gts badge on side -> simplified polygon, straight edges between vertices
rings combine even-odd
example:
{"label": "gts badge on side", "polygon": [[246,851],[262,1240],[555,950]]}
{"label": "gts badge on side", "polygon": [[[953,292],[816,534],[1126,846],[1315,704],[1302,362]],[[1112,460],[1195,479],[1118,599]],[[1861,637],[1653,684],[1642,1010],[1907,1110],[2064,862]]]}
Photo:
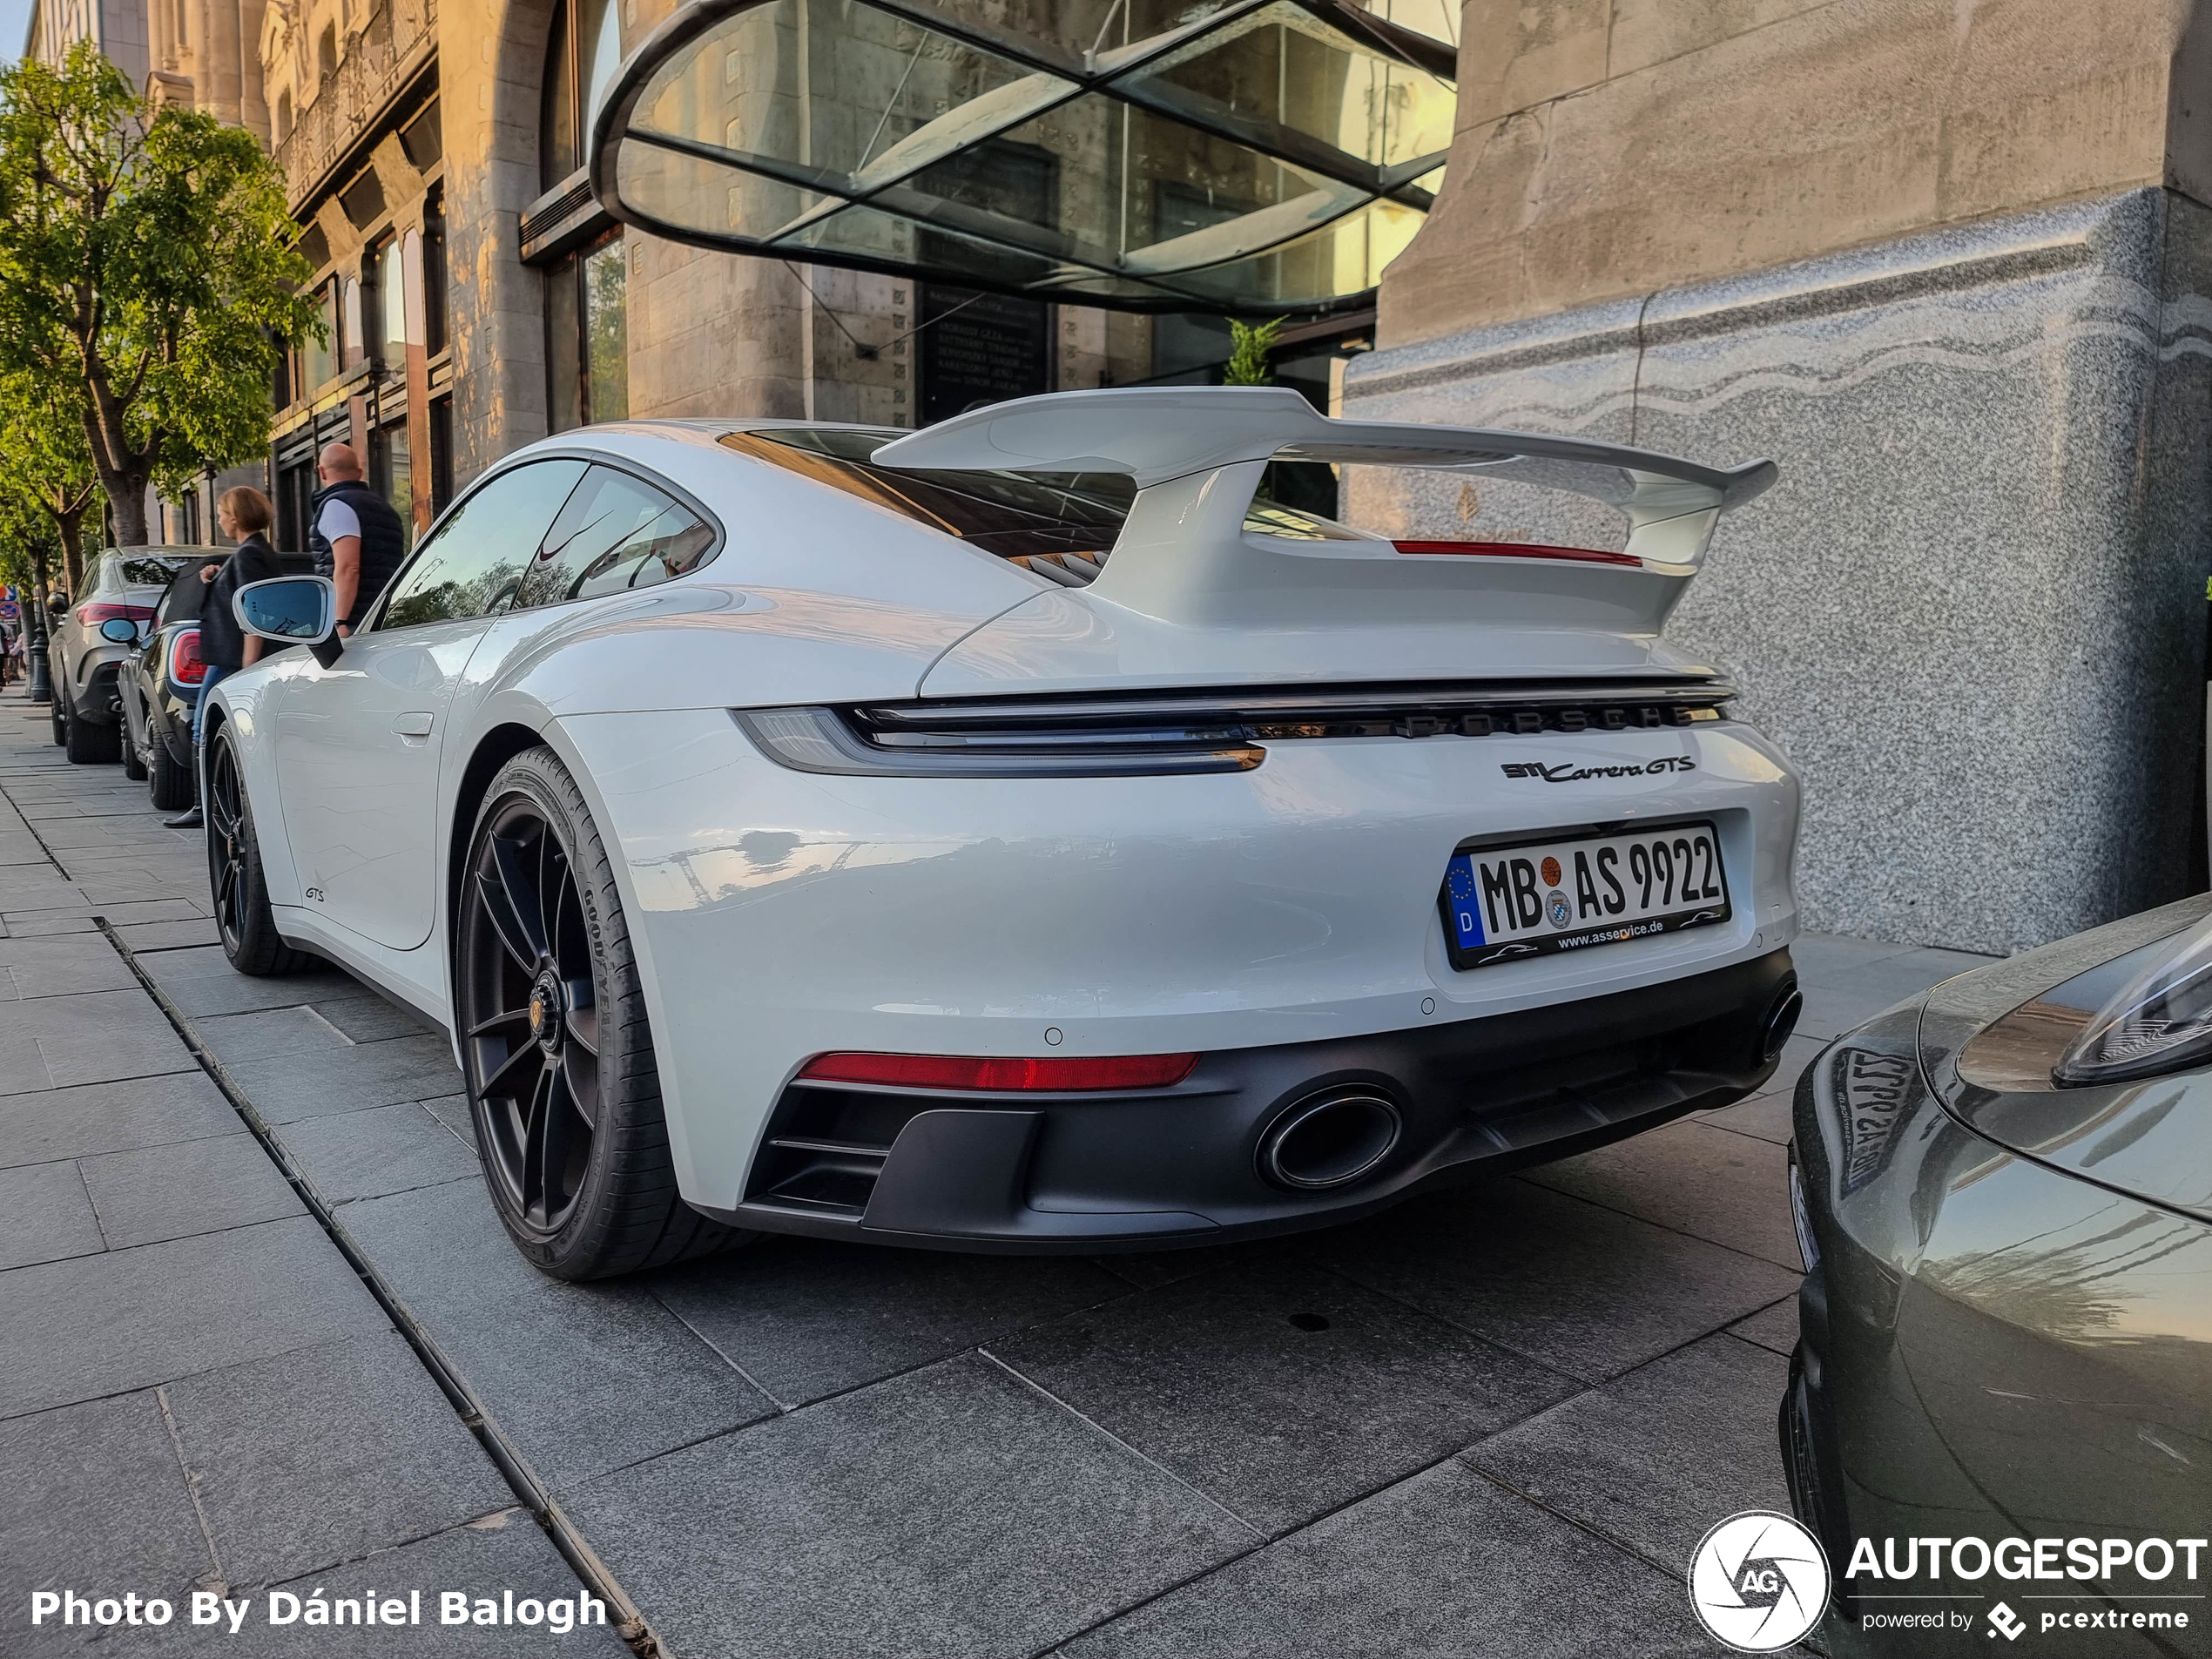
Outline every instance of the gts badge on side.
{"label": "gts badge on side", "polygon": [[1533,762],[1501,763],[1501,771],[1507,778],[1533,778],[1553,784],[1598,779],[1620,779],[1671,772],[1685,772],[1696,770],[1696,761],[1686,756],[1660,757],[1646,765],[1578,766],[1568,762],[1551,765]]}

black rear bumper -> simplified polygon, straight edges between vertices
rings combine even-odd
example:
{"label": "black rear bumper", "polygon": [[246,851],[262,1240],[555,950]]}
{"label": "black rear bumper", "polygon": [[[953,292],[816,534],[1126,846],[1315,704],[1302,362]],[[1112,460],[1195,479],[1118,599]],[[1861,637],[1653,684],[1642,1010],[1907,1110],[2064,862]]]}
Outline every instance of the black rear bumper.
{"label": "black rear bumper", "polygon": [[[1183,1083],[1153,1091],[988,1094],[794,1082],[779,1100],[738,1205],[702,1211],[742,1228],[959,1250],[1034,1251],[1157,1248],[1291,1231],[1355,1218],[1435,1185],[1571,1155],[1750,1093],[1770,1076],[1766,1022],[1796,982],[1786,949],[1665,984],[1501,1015],[1363,1036],[1204,1054]],[[1402,1126],[1388,1154],[1356,1180],[1322,1190],[1287,1190],[1262,1177],[1259,1149],[1281,1115],[1320,1091],[1347,1085],[1386,1097]]]}

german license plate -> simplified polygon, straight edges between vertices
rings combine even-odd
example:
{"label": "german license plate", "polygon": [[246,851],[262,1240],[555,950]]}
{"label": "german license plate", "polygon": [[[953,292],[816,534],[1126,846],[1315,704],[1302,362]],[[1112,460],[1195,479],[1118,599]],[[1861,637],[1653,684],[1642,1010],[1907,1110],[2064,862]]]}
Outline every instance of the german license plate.
{"label": "german license plate", "polygon": [[1725,921],[1732,914],[1717,837],[1710,823],[1691,823],[1645,831],[1479,849],[1456,853],[1448,863],[1442,901],[1453,966],[1463,970],[1543,954],[1582,949]]}

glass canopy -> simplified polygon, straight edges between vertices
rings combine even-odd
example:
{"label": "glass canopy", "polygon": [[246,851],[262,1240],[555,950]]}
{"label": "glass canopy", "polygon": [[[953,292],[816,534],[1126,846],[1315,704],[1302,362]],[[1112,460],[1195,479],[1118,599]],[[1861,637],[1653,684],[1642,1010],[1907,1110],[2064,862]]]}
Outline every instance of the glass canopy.
{"label": "glass canopy", "polygon": [[657,235],[694,245],[840,266],[1117,309],[1320,314],[1361,300],[1414,233],[1433,200],[1453,132],[1455,0],[694,0],[653,32],[623,65],[594,115],[590,165],[595,193],[613,217]]}

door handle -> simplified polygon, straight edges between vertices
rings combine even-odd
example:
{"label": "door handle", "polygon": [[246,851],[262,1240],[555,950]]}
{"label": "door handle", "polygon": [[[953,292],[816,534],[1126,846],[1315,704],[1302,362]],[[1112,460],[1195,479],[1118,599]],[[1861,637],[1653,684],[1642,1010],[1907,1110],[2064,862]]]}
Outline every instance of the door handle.
{"label": "door handle", "polygon": [[433,730],[435,717],[432,711],[422,711],[404,712],[396,717],[391,727],[394,732],[406,738],[419,739],[427,738]]}

